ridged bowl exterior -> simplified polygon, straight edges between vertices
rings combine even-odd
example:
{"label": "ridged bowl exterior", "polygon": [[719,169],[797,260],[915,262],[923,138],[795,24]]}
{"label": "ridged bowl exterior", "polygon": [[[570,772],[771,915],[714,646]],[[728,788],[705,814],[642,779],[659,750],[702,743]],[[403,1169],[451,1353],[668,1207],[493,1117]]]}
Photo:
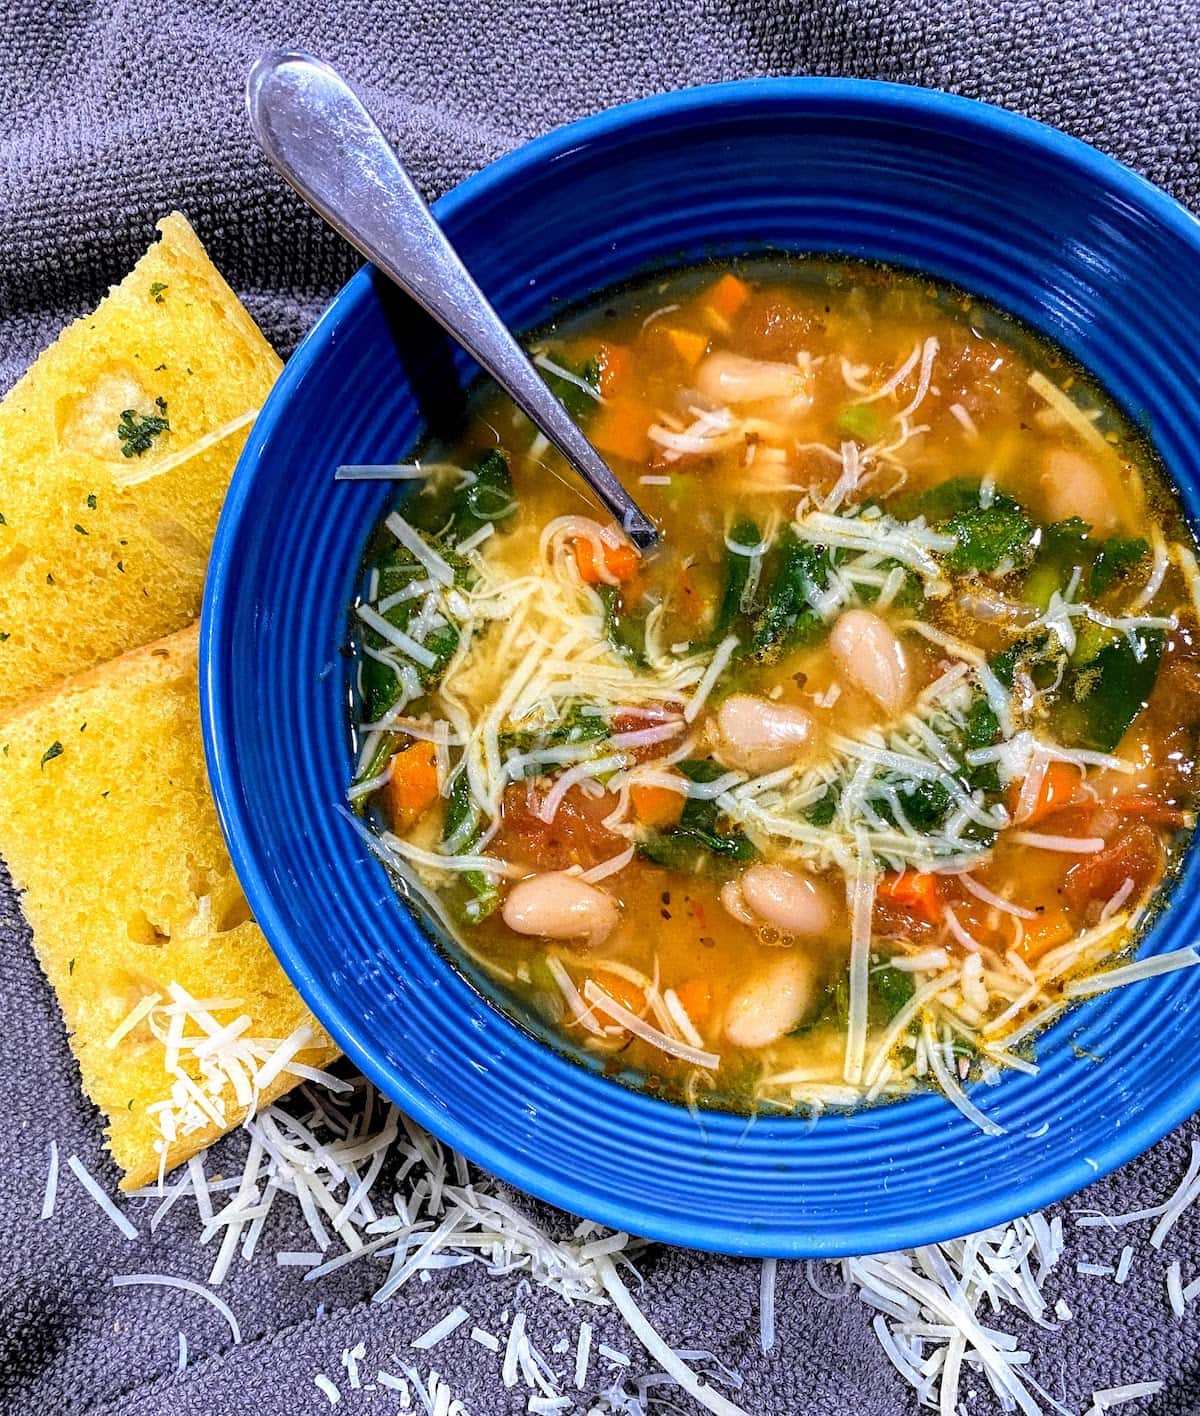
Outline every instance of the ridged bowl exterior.
{"label": "ridged bowl exterior", "polygon": [[[596,1076],[526,1035],[478,995],[428,942],[337,807],[349,780],[345,644],[348,606],[365,540],[392,489],[332,481],[338,463],[399,460],[422,432],[418,403],[451,359],[460,378],[471,371],[373,271],[362,270],[337,297],[285,369],[250,437],[223,511],[212,556],[203,617],[201,690],[206,749],[218,808],[239,875],[258,920],[300,992],[362,1070],[411,1115],[489,1170],[575,1213],[678,1244],[742,1254],[824,1256],[892,1249],[979,1229],[1058,1199],[1139,1153],[1200,1106],[1200,969],[1151,981],[1076,1009],[1039,1043],[1040,1076],[1011,1075],[975,1096],[1008,1134],[988,1139],[936,1095],[818,1120],[689,1113]],[[547,136],[490,167],[440,200],[437,215],[506,321],[523,329],[636,272],[717,254],[780,250],[841,252],[918,267],[996,302],[1050,336],[1097,374],[1121,405],[1147,428],[1195,513],[1200,412],[1200,227],[1163,193],[1088,147],[1017,116],[932,92],[856,81],[771,79],[687,91],[620,107]],[[1158,953],[1198,938],[1195,855],[1144,947]]]}

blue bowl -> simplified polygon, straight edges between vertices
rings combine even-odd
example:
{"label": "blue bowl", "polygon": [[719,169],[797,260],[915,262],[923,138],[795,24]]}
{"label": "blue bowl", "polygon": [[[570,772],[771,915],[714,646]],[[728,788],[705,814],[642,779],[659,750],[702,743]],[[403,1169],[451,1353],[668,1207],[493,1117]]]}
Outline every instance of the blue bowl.
{"label": "blue bowl", "polygon": [[[815,1257],[886,1250],[978,1230],[1056,1200],[1135,1156],[1200,1107],[1200,969],[1157,979],[1079,1007],[1039,1042],[1040,1076],[1010,1075],[977,1098],[1008,1132],[988,1139],[936,1095],[813,1120],[690,1113],[608,1081],[537,1042],[476,993],[429,942],[338,808],[352,771],[347,735],[346,615],[365,540],[392,491],[378,485],[333,483],[337,464],[396,461],[418,440],[427,391],[473,372],[368,268],[345,286],[289,363],[258,420],[239,465],[217,530],[203,614],[201,683],[205,742],[216,800],[237,870],[257,919],[299,991],[358,1066],[408,1113],[485,1168],[564,1209],[671,1243],[741,1254]],[[710,256],[774,250],[840,252],[922,269],[997,303],[1051,337],[1089,368],[1148,431],[1195,514],[1200,395],[1192,358],[1200,342],[1200,225],[1162,192],[1083,144],[1009,113],[928,91],[858,81],[773,79],[702,88],[635,103],[561,129],[501,160],[442,198],[435,211],[504,319],[521,330],[635,273]],[[1157,953],[1198,938],[1197,859],[1191,852],[1183,879],[1143,945]]]}

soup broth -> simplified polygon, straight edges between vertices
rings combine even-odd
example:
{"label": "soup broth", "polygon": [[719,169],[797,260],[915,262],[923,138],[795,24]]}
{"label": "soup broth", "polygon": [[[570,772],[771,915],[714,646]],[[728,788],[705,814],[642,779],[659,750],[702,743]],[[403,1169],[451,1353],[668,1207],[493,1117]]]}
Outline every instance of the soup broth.
{"label": "soup broth", "polygon": [[662,550],[643,561],[528,422],[492,390],[477,396],[461,436],[400,472],[418,483],[378,529],[356,618],[359,660],[359,771],[350,795],[379,852],[523,1017],[537,1017],[564,1043],[672,1098],[744,1108],[858,1104],[935,1086],[986,1129],[966,1084],[1006,1067],[1031,1070],[1029,1039],[1076,998],[1140,976],[1128,952],[1193,823],[1200,677],[1193,540],[1146,447],[1099,388],[1052,347],[970,297],[911,274],[846,263],[799,261],[680,272],[567,318],[531,345],[544,376],[662,532]]}

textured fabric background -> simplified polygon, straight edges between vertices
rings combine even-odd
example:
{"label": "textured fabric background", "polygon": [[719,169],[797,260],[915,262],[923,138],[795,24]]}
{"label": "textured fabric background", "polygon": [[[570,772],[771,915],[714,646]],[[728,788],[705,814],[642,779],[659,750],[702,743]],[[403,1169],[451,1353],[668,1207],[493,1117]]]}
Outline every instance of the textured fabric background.
{"label": "textured fabric background", "polygon": [[[269,43],[301,44],[344,67],[432,197],[505,150],[572,117],[652,91],[753,74],[847,74],[923,83],[994,101],[1056,124],[1125,160],[1199,210],[1200,10],[1192,1],[1059,0],[1059,4],[809,0],[555,0],[288,0],[256,5],[250,0],[0,0],[0,389],[8,385],[66,320],[88,308],[146,247],[156,217],[177,206],[189,215],[225,273],[284,355],[357,261],[282,189],[252,146],[241,110],[241,86],[248,64]],[[461,1300],[486,1327],[512,1302],[512,1285],[466,1268],[406,1289],[403,1302],[368,1309],[366,1280],[354,1267],[317,1286],[263,1258],[236,1269],[224,1292],[241,1319],[247,1342],[231,1349],[221,1320],[184,1295],[109,1289],[110,1273],[153,1268],[203,1278],[212,1256],[195,1248],[195,1222],[176,1210],[153,1241],[129,1246],[66,1179],[56,1220],[37,1223],[49,1137],[112,1184],[95,1112],[83,1102],[51,996],[34,965],[15,899],[0,871],[0,1067],[7,1113],[0,1134],[0,1403],[5,1411],[207,1416],[328,1410],[312,1379],[319,1370],[340,1378],[340,1351],[362,1338],[378,1362]],[[798,1264],[780,1268],[778,1345],[770,1361],[757,1352],[757,1265],[658,1250],[646,1263],[642,1302],[675,1344],[710,1347],[747,1376],[741,1399],[751,1412],[902,1416],[914,1403],[884,1359],[862,1305],[817,1298]],[[1058,1288],[1077,1315],[1060,1333],[1029,1333],[1039,1379],[1077,1410],[1095,1387],[1163,1375],[1168,1390],[1136,1409],[1171,1416],[1200,1412],[1200,1317],[1170,1321],[1159,1262],[1142,1250],[1128,1285],[1065,1273]],[[496,1361],[462,1334],[431,1354],[475,1416],[525,1409],[523,1398],[499,1385]],[[1179,1179],[1195,1123],[1086,1196],[1108,1210],[1153,1202]],[[1196,1273],[1200,1221],[1179,1225],[1163,1257],[1183,1259],[1185,1280]],[[535,1295],[529,1324],[548,1346],[565,1320],[559,1300]],[[1084,1230],[1070,1257],[1112,1259],[1121,1240]],[[395,1410],[387,1393],[347,1392],[343,1410]],[[629,1334],[603,1316],[597,1337],[633,1351]],[[187,1329],[193,1366],[175,1376],[177,1328]]]}

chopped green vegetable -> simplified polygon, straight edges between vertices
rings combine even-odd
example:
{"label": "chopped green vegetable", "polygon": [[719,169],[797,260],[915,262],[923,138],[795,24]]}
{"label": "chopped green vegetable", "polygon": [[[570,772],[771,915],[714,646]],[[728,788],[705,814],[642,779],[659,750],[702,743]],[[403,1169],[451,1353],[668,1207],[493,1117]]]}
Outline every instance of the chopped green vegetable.
{"label": "chopped green vegetable", "polygon": [[[542,729],[500,734],[501,750],[524,753],[565,744],[600,740],[610,735],[609,720],[601,714],[584,712],[584,705],[574,704],[562,719]],[[534,772],[545,769],[532,766],[527,770]]]}
{"label": "chopped green vegetable", "polygon": [[869,1009],[876,1009],[884,1015],[882,1021],[890,1021],[911,999],[915,992],[915,982],[912,973],[889,966],[871,970],[869,977]]}
{"label": "chopped green vegetable", "polygon": [[[915,983],[911,973],[885,965],[872,968],[868,976],[868,1024],[875,1028],[883,1027],[909,1002],[915,991]],[[819,1007],[788,1035],[799,1036],[822,1024],[832,1023],[845,1030],[849,1014],[849,971],[843,971],[834,983],[827,985]]]}
{"label": "chopped green vegetable", "polygon": [[787,649],[814,639],[825,630],[825,623],[811,606],[810,597],[826,586],[830,568],[829,554],[825,548],[801,541],[789,527],[780,538],[777,566],[765,595],[764,606],[756,622],[752,643],[753,654],[762,661]]}
{"label": "chopped green vegetable", "polygon": [[1016,569],[1029,564],[1034,548],[1034,528],[1019,504],[1003,493],[993,493],[988,507],[981,504],[982,487],[979,479],[960,477],[950,479],[898,501],[892,510],[901,520],[924,516],[931,526],[955,537],[957,545],[944,556],[947,568],[954,573],[990,572],[1010,560]]}
{"label": "chopped green vegetable", "polygon": [[73,528],[76,532],[85,536],[89,534],[85,528],[78,523],[75,523]]}
{"label": "chopped green vegetable", "polygon": [[1048,671],[1052,672],[1061,656],[1047,631],[1040,631],[1022,637],[992,658],[990,662],[991,669],[1002,686],[1011,691],[1015,687],[1017,672],[1024,672],[1037,679]]}
{"label": "chopped green vegetable", "polygon": [[[999,719],[985,698],[979,698],[974,701],[965,718],[962,734],[962,748],[964,753],[990,746],[995,742],[999,732]],[[970,788],[991,792],[999,791],[1001,786],[998,763],[986,762],[973,766],[965,766],[964,775]]]}
{"label": "chopped green vegetable", "polygon": [[149,292],[154,299],[156,303],[163,303],[163,293],[168,289],[168,285],[161,282],[152,282],[149,288]]}
{"label": "chopped green vegetable", "polygon": [[95,493],[87,495],[86,504],[88,508],[93,510],[97,508],[97,498]]}
{"label": "chopped green vegetable", "polygon": [[117,434],[124,457],[142,456],[153,444],[154,439],[171,428],[166,416],[167,408],[166,401],[159,397],[155,401],[162,415],[142,414],[133,409],[124,410],[120,416],[117,429]]}
{"label": "chopped green vegetable", "polygon": [[646,666],[645,641],[647,612],[626,615],[619,585],[598,585],[596,589],[604,606],[604,627],[609,643],[617,653],[639,667]]}
{"label": "chopped green vegetable", "polygon": [[578,368],[573,368],[563,358],[551,354],[552,361],[561,368],[574,375],[593,392],[588,392],[573,380],[541,367],[540,372],[552,391],[577,423],[597,408],[600,372],[599,360],[594,357],[587,360]]}
{"label": "chopped green vegetable", "polygon": [[812,825],[818,828],[827,828],[833,820],[837,810],[837,798],[835,793],[827,790],[820,798],[805,809],[804,814],[806,820]]}
{"label": "chopped green vegetable", "polygon": [[[478,810],[470,791],[469,780],[465,771],[459,771],[452,782],[443,823],[443,842],[451,842],[458,853],[469,853],[478,843],[481,834]],[[461,881],[470,894],[458,911],[464,922],[476,924],[494,912],[499,903],[499,892],[494,880],[486,872],[472,870],[461,873]]]}
{"label": "chopped green vegetable", "polygon": [[[710,856],[741,863],[753,859],[757,851],[740,829],[722,830],[722,814],[715,801],[689,798],[684,807],[678,826],[665,831],[651,832],[639,844],[639,853],[651,861],[682,873],[694,873],[711,863]],[[676,768],[693,782],[710,782],[723,775],[725,769],[710,758],[680,762]]]}
{"label": "chopped green vegetable", "polygon": [[[401,691],[397,676],[389,664],[365,654],[361,661],[361,686],[364,712],[368,723],[382,718],[398,699]],[[407,548],[397,546],[379,564],[379,594],[382,599],[393,595],[427,574],[425,567]],[[459,632],[453,624],[448,623],[429,631],[424,640],[424,647],[436,657],[433,666],[414,666],[423,687],[427,690],[436,685],[458,646]],[[421,603],[419,596],[394,604],[382,616],[397,629],[405,630],[414,612]],[[374,629],[366,626],[363,631],[363,642],[371,650],[383,649],[387,641]]]}
{"label": "chopped green vegetable", "polygon": [[915,783],[912,787],[898,791],[897,796],[904,815],[917,831],[932,831],[942,822],[950,806],[951,797],[947,788],[941,782],[924,780]]}
{"label": "chopped green vegetable", "polygon": [[49,761],[53,760],[62,754],[64,750],[62,742],[56,740],[43,754],[40,760],[40,767],[44,769],[44,767]]}
{"label": "chopped green vegetable", "polygon": [[1155,683],[1166,637],[1159,629],[1137,629],[1128,634],[1109,634],[1098,646],[1092,636],[1083,658],[1073,660],[1059,703],[1060,728],[1065,739],[1099,752],[1112,752],[1147,701]]}
{"label": "chopped green vegetable", "polygon": [[465,770],[461,770],[453,778],[447,802],[443,824],[443,841],[459,840],[468,836],[478,819],[478,812],[471,794],[469,780]]}
{"label": "chopped green vegetable", "polygon": [[1008,498],[997,495],[991,506],[958,511],[938,527],[956,538],[957,546],[945,555],[945,565],[953,572],[991,572],[1007,564],[1019,569],[1031,561],[1033,526],[1019,506]]}
{"label": "chopped green vegetable", "polygon": [[877,409],[873,404],[860,404],[847,405],[840,412],[836,421],[836,428],[838,432],[847,437],[853,438],[865,444],[870,444],[879,440],[882,432],[882,422]]}
{"label": "chopped green vegetable", "polygon": [[897,500],[893,506],[894,515],[902,519],[911,519],[923,514],[929,523],[941,522],[955,515],[980,509],[981,482],[976,478],[958,477],[946,480],[922,491]]}
{"label": "chopped green vegetable", "polygon": [[455,491],[452,506],[453,525],[452,538],[457,541],[466,538],[488,523],[495,523],[512,516],[517,511],[512,478],[507,460],[501,451],[493,449],[482,455],[474,469],[474,480]]}
{"label": "chopped green vegetable", "polygon": [[1148,543],[1142,538],[1114,537],[1103,543],[1093,565],[1089,581],[1089,593],[1093,598],[1102,595],[1116,579],[1123,578],[1149,556],[1150,550]]}
{"label": "chopped green vegetable", "polygon": [[[744,613],[742,602],[749,579],[752,559],[747,555],[732,551],[726,547],[725,570],[725,585],[710,636],[710,642],[715,645],[723,640]],[[761,535],[758,525],[748,517],[740,516],[733,522],[728,539],[737,545],[754,546],[759,544]]]}

